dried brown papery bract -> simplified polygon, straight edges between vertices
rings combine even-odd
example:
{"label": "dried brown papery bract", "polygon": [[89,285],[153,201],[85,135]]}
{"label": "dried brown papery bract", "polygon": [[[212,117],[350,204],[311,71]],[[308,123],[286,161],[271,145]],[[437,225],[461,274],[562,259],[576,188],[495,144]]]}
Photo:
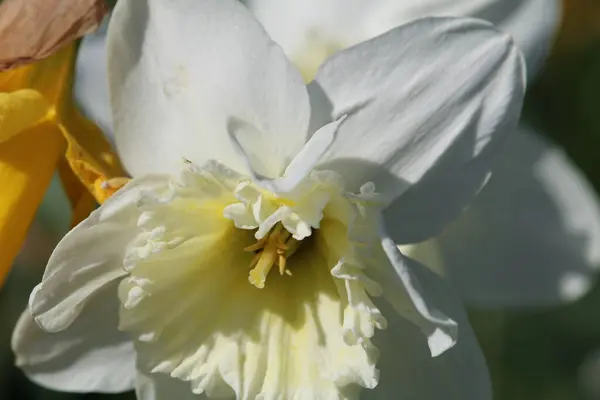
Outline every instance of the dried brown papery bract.
{"label": "dried brown papery bract", "polygon": [[89,32],[94,30],[101,22],[109,9],[103,0],[5,0],[0,3],[0,71],[38,60],[47,57],[61,47]]}

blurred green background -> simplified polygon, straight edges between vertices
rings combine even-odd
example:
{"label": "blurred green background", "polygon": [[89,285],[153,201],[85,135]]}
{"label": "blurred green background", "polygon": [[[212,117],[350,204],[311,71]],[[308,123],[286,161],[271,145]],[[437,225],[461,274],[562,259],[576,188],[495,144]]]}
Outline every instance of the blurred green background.
{"label": "blurred green background", "polygon": [[[600,284],[588,295],[573,305],[550,309],[523,311],[469,310],[471,320],[487,358],[497,400],[600,400]],[[586,174],[597,190],[600,190],[600,40],[590,41],[576,37],[572,43],[563,38],[558,51],[551,58],[541,76],[530,88],[523,117],[563,146],[575,162]],[[13,365],[14,359],[10,350],[10,337],[17,318],[26,305],[30,290],[40,279],[48,257],[53,247],[68,229],[70,214],[68,203],[57,179],[51,187],[32,227],[27,241],[4,288],[0,292],[0,399],[49,399],[124,399],[135,398],[132,393],[120,395],[82,395],[57,393],[34,386]]]}

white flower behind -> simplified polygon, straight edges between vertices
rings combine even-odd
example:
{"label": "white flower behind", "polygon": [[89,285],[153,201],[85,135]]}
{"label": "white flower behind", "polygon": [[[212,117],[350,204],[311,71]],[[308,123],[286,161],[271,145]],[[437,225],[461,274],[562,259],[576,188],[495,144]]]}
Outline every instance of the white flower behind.
{"label": "white flower behind", "polygon": [[[422,281],[420,267],[401,253],[396,245],[415,235],[431,235],[459,213],[487,178],[493,156],[518,118],[523,97],[525,73],[522,58],[510,40],[483,21],[447,18],[418,20],[328,58],[309,86],[251,14],[239,2],[220,0],[151,0],[118,3],[109,28],[109,71],[117,147],[134,179],[65,237],[52,255],[41,284],[31,293],[30,310],[37,323],[60,340],[77,318],[99,318],[85,314],[88,300],[104,293],[107,302],[114,301],[116,284],[121,305],[119,329],[132,335],[140,378],[139,396],[153,396],[165,389],[158,386],[189,382],[189,395],[203,393],[210,397],[314,399],[355,398],[359,387],[372,389],[375,396],[390,396],[377,389],[399,383],[397,390],[410,396],[437,397],[433,388],[409,380],[410,372],[393,379],[394,367],[386,363],[386,383],[379,384],[378,355],[394,350],[373,344],[389,326],[402,326],[404,340],[396,344],[407,355],[397,361],[415,371],[432,369],[436,375],[455,374],[453,361],[482,380],[465,387],[458,385],[449,396],[479,399],[491,396],[484,362],[460,308],[451,318],[441,311],[455,302],[447,293]],[[468,353],[461,352],[433,364],[423,360],[423,347],[429,347],[429,358],[441,355],[458,341]],[[23,331],[13,344],[27,371],[28,331]],[[454,318],[460,319],[460,338]],[[105,389],[100,378],[96,390]]]}
{"label": "white flower behind", "polygon": [[243,0],[263,25],[274,41],[281,45],[288,56],[298,65],[305,76],[310,79],[325,58],[334,52],[372,38],[400,25],[424,17],[464,16],[483,19],[492,23],[500,30],[512,35],[517,45],[523,52],[526,60],[528,76],[532,77],[540,68],[550,48],[560,23],[561,11],[561,0],[367,0]]}

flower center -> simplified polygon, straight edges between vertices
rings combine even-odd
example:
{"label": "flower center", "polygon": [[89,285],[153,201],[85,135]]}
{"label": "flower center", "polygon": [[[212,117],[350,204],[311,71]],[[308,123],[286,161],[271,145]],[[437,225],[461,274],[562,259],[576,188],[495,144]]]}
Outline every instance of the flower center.
{"label": "flower center", "polygon": [[286,274],[290,276],[292,275],[291,271],[286,268],[287,264],[287,259],[297,251],[300,246],[300,242],[291,237],[291,233],[286,230],[279,222],[270,232],[268,235],[259,240],[254,244],[244,248],[245,251],[257,253],[250,264],[249,282],[257,288],[264,288],[267,275],[275,264],[277,265],[280,275]]}
{"label": "flower center", "polygon": [[[275,193],[217,163],[200,168],[187,162],[180,177],[143,192],[137,204],[139,234],[126,252],[122,265],[129,274],[119,285],[121,308],[119,328],[134,335],[140,350],[140,363],[153,373],[168,373],[171,377],[190,382],[195,393],[218,397],[229,396],[233,390],[238,398],[340,398],[339,391],[351,384],[372,388],[378,383],[376,364],[378,352],[371,340],[377,329],[385,329],[387,322],[370,297],[381,295],[378,240],[372,238],[374,185],[365,184],[358,194],[347,193],[338,175],[330,171],[313,171],[289,192]],[[267,277],[275,269],[270,277],[269,287],[265,289]]]}

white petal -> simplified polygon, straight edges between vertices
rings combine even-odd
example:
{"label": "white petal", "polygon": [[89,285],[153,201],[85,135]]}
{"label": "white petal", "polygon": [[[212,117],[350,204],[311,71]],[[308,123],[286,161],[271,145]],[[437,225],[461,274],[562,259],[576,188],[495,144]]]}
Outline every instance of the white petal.
{"label": "white petal", "polygon": [[173,171],[182,156],[200,166],[210,159],[215,159],[239,171],[246,170],[232,145],[228,131],[235,131],[247,154],[258,155],[252,161],[260,166],[258,173],[276,178],[306,141],[310,113],[306,89],[299,73],[289,62],[278,45],[272,42],[262,27],[239,2],[230,0],[179,0],[167,2],[160,0],[120,1],[114,10],[108,33],[109,80],[117,146],[126,166],[133,175],[156,171]]}
{"label": "white petal", "polygon": [[541,66],[560,24],[560,0],[423,0],[415,1],[379,0],[330,0],[326,2],[319,0],[298,0],[284,1],[262,0],[246,0],[245,2],[265,27],[273,39],[282,46],[288,56],[304,69],[311,69],[312,64],[318,65],[331,49],[340,49],[372,38],[400,25],[419,18],[435,16],[460,16],[480,18],[492,22],[501,30],[511,34],[519,46],[524,52],[530,76]]}
{"label": "white petal", "polygon": [[502,155],[489,183],[478,196],[468,211],[446,229],[437,240],[445,267],[466,300],[474,305],[491,307],[551,305],[574,301],[586,293],[594,284],[600,265],[600,205],[598,197],[583,175],[561,149],[528,128],[522,127]]}
{"label": "white petal", "polygon": [[29,300],[29,307],[36,321],[43,329],[53,332],[60,331],[72,323],[91,296],[108,284],[126,274],[122,263],[126,245],[136,236],[138,214],[136,207],[140,192],[163,186],[166,182],[158,176],[148,176],[133,181],[121,189],[85,220],[68,233],[56,247],[49,260],[41,283],[34,288]]}
{"label": "white petal", "polygon": [[369,25],[365,29],[372,36],[379,34],[395,26],[417,18],[432,16],[465,16],[483,19],[492,23],[500,30],[510,34],[523,52],[527,63],[528,75],[531,76],[541,67],[560,25],[561,4],[560,0],[454,0],[450,1],[438,0],[424,0],[416,2],[385,0],[380,2],[378,9],[369,14],[369,18],[365,23]]}
{"label": "white petal", "polygon": [[[512,35],[516,43],[524,53],[527,66],[528,76],[533,76],[541,67],[547,56],[560,27],[562,10],[560,0],[527,0],[511,1],[495,0],[471,15],[477,18],[485,19],[497,25],[499,29]],[[471,0],[462,0],[466,2]]]}
{"label": "white petal", "polygon": [[[257,0],[244,1],[263,25],[273,40],[283,47],[286,54],[303,70],[316,69],[331,52],[370,39],[406,22],[426,16],[470,16],[490,21],[500,29],[512,35],[524,54],[527,62],[527,72],[530,77],[541,67],[560,25],[561,9],[560,0],[522,0],[516,1],[494,0],[456,0],[450,1],[430,0],[415,2],[388,0],[356,1],[350,5],[348,0],[293,0],[289,1]],[[83,112],[101,127],[106,134],[112,137],[112,117],[110,109],[105,63],[106,55],[105,47],[106,29],[102,28],[83,38],[78,55],[76,81],[74,89],[75,98]]]}
{"label": "white petal", "polygon": [[136,373],[134,349],[128,335],[117,330],[118,318],[118,299],[115,285],[111,285],[94,296],[84,308],[82,315],[66,330],[56,333],[47,333],[36,324],[29,310],[23,312],[13,332],[12,347],[16,357],[16,363],[32,381],[41,386],[55,390],[70,392],[92,392],[117,393],[134,389]]}
{"label": "white petal", "polygon": [[381,351],[378,366],[381,372],[378,386],[372,391],[363,391],[361,398],[366,400],[399,398],[406,399],[433,400],[443,399],[454,400],[492,400],[491,384],[485,360],[461,303],[447,282],[422,266],[413,270],[429,300],[440,305],[443,312],[457,322],[459,327],[459,339],[454,347],[438,357],[432,357],[426,344],[422,339],[422,333],[411,323],[401,318],[394,318],[394,313],[382,300],[376,303],[384,315],[388,316],[388,328],[376,333],[373,342]]}
{"label": "white petal", "polygon": [[318,129],[314,133],[302,148],[291,161],[280,178],[274,179],[269,179],[261,175],[253,169],[249,157],[246,153],[236,137],[232,138],[239,153],[245,161],[248,169],[251,173],[254,181],[260,186],[275,194],[286,194],[290,193],[308,176],[331,145],[334,140],[340,125],[347,116],[344,115],[335,121],[327,124]]}
{"label": "white petal", "polygon": [[498,33],[483,21],[447,18],[431,18],[416,21],[369,41],[334,55],[321,68],[309,91],[315,101],[330,100],[331,119],[348,114],[325,158],[322,168],[335,170],[344,176],[353,191],[365,181],[374,181],[378,191],[390,198],[399,197],[385,214],[395,222],[387,228],[399,244],[426,238],[459,213],[485,180],[494,154],[519,118],[524,88],[524,68],[521,56],[508,37]]}
{"label": "white petal", "polygon": [[[393,270],[383,276],[384,279],[380,279],[386,299],[399,313],[413,321],[427,337],[429,349],[432,357],[438,356],[455,345],[457,341],[457,323],[437,308],[437,304],[432,301],[432,297],[426,293],[414,272],[423,269],[418,263],[404,256],[390,238],[382,236],[382,247],[387,256]],[[406,305],[412,308],[407,310]],[[436,304],[433,308],[431,304]]]}

